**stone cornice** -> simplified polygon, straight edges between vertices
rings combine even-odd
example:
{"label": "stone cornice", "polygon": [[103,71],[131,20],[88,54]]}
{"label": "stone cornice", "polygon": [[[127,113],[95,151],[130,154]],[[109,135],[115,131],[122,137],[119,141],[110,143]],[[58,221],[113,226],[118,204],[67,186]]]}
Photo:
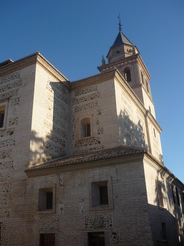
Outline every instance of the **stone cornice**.
{"label": "stone cornice", "polygon": [[118,69],[119,66],[123,66],[123,65],[131,63],[136,61],[136,60],[138,56],[138,54],[136,54],[125,58],[121,60],[120,60],[110,63],[100,66],[97,67],[99,71],[105,72],[113,69]]}
{"label": "stone cornice", "polygon": [[37,52],[35,53],[23,58],[16,61],[8,64],[4,66],[0,67],[0,76],[5,76],[11,73],[15,72],[24,68],[38,63],[43,67],[55,77],[59,80],[68,84],[69,87],[69,84],[68,79],[53,66],[50,62],[46,60],[46,58],[42,56],[39,52]]}
{"label": "stone cornice", "polygon": [[109,80],[114,79],[115,74],[115,70],[111,71],[105,73],[99,74],[89,77],[82,79],[77,81],[71,82],[70,87],[71,85],[71,90],[74,90],[81,87],[84,87],[96,84],[102,83]]}
{"label": "stone cornice", "polygon": [[5,76],[9,74],[17,71],[18,70],[22,69],[26,67],[34,64],[36,65],[37,58],[38,52],[33,54],[32,54],[26,57],[20,59],[14,62],[8,64],[4,66],[0,67],[0,76]]}
{"label": "stone cornice", "polygon": [[39,176],[55,174],[59,171],[72,171],[81,169],[86,168],[84,169],[103,166],[123,164],[126,163],[126,164],[133,161],[142,161],[143,159],[147,160],[149,164],[156,167],[162,175],[163,175],[171,182],[178,185],[182,191],[184,188],[184,184],[174,176],[174,174],[167,169],[163,164],[154,157],[151,153],[144,149],[125,146],[121,146],[113,148],[80,155],[67,157],[65,158],[61,158],[49,161],[44,163],[40,163],[39,165],[28,168],[25,171],[28,177],[32,177]]}
{"label": "stone cornice", "polygon": [[58,79],[63,82],[67,82],[65,81],[69,82],[67,78],[58,70],[42,55],[39,53],[37,53],[37,62],[40,64],[53,75]]}

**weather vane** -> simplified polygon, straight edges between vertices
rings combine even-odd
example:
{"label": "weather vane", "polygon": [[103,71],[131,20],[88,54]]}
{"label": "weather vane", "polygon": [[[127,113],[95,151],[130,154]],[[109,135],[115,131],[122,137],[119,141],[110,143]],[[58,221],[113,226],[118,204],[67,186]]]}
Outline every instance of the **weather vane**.
{"label": "weather vane", "polygon": [[121,25],[120,13],[118,17],[119,21],[119,30],[121,33],[121,29],[122,23]]}

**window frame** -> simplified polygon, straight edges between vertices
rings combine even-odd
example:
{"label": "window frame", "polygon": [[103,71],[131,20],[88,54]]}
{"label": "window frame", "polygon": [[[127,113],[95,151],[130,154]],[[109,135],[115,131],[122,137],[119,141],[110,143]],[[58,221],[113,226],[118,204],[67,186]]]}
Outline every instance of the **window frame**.
{"label": "window frame", "polygon": [[[39,242],[39,246],[44,246],[45,244],[44,241],[47,241],[45,242],[50,243],[45,245],[51,245],[54,246],[55,246],[56,241],[55,237],[55,233],[49,232],[51,233],[40,233]],[[51,236],[52,235],[53,236],[54,234],[54,239],[50,238],[48,239],[44,239],[44,236]],[[53,243],[54,241],[54,244],[50,244],[51,243]]]}
{"label": "window frame", "polygon": [[50,213],[54,213],[55,211],[55,187],[43,187],[45,188],[40,188],[38,192],[38,212]]}
{"label": "window frame", "polygon": [[[109,204],[108,186],[108,182],[106,179],[105,181],[93,182],[91,184],[92,200],[92,207],[104,206],[108,206]],[[105,190],[105,194],[104,192]],[[103,187],[103,190],[102,189]],[[107,189],[104,189],[105,188]],[[103,192],[103,195],[102,193]],[[108,197],[105,197],[106,196]]]}
{"label": "window frame", "polygon": [[131,82],[131,72],[129,67],[125,67],[124,70],[124,77],[127,82]]}
{"label": "window frame", "polygon": [[8,101],[7,100],[5,101],[1,101],[0,104],[0,113],[2,109],[3,112],[4,110],[3,123],[1,128],[0,126],[0,131],[5,129],[6,127],[6,121],[7,115]]}
{"label": "window frame", "polygon": [[[98,231],[96,232],[88,232],[88,246],[93,246],[95,242],[95,246],[97,242],[99,246],[100,245],[105,246],[105,235],[104,231]],[[99,236],[103,234],[103,237]],[[95,234],[97,235],[95,238]]]}
{"label": "window frame", "polygon": [[[89,180],[89,209],[93,211],[97,211],[113,209],[113,196],[112,183],[112,179],[111,177],[105,178],[105,177],[100,179],[96,178]],[[100,202],[100,188],[98,187],[105,187],[103,186],[107,186],[108,204],[106,201],[104,205],[102,199]],[[97,193],[94,193],[95,192]]]}
{"label": "window frame", "polygon": [[84,138],[91,137],[91,121],[89,117],[85,117],[87,118],[83,118],[81,121],[81,138]]}

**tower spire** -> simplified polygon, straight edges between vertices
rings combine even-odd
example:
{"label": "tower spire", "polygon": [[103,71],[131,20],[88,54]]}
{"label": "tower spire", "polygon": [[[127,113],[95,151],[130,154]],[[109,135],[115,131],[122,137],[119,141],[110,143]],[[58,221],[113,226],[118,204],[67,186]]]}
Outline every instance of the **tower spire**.
{"label": "tower spire", "polygon": [[122,30],[121,28],[122,24],[121,25],[120,13],[118,17],[119,21],[119,32],[123,31]]}

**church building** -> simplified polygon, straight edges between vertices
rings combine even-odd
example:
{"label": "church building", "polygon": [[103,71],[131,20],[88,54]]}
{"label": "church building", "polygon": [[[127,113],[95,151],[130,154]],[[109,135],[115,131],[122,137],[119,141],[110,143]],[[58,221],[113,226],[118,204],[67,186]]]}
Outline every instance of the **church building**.
{"label": "church building", "polygon": [[139,50],[123,33],[119,22],[119,32],[107,55],[107,64],[103,56],[102,63],[98,68],[99,74],[76,81],[71,82],[38,52],[16,61],[8,60],[0,63],[0,246],[114,246],[175,246],[184,245],[184,184],[167,169],[163,162],[160,134],[162,130],[156,119],[154,104],[152,99],[150,81],[151,77],[141,57]]}

